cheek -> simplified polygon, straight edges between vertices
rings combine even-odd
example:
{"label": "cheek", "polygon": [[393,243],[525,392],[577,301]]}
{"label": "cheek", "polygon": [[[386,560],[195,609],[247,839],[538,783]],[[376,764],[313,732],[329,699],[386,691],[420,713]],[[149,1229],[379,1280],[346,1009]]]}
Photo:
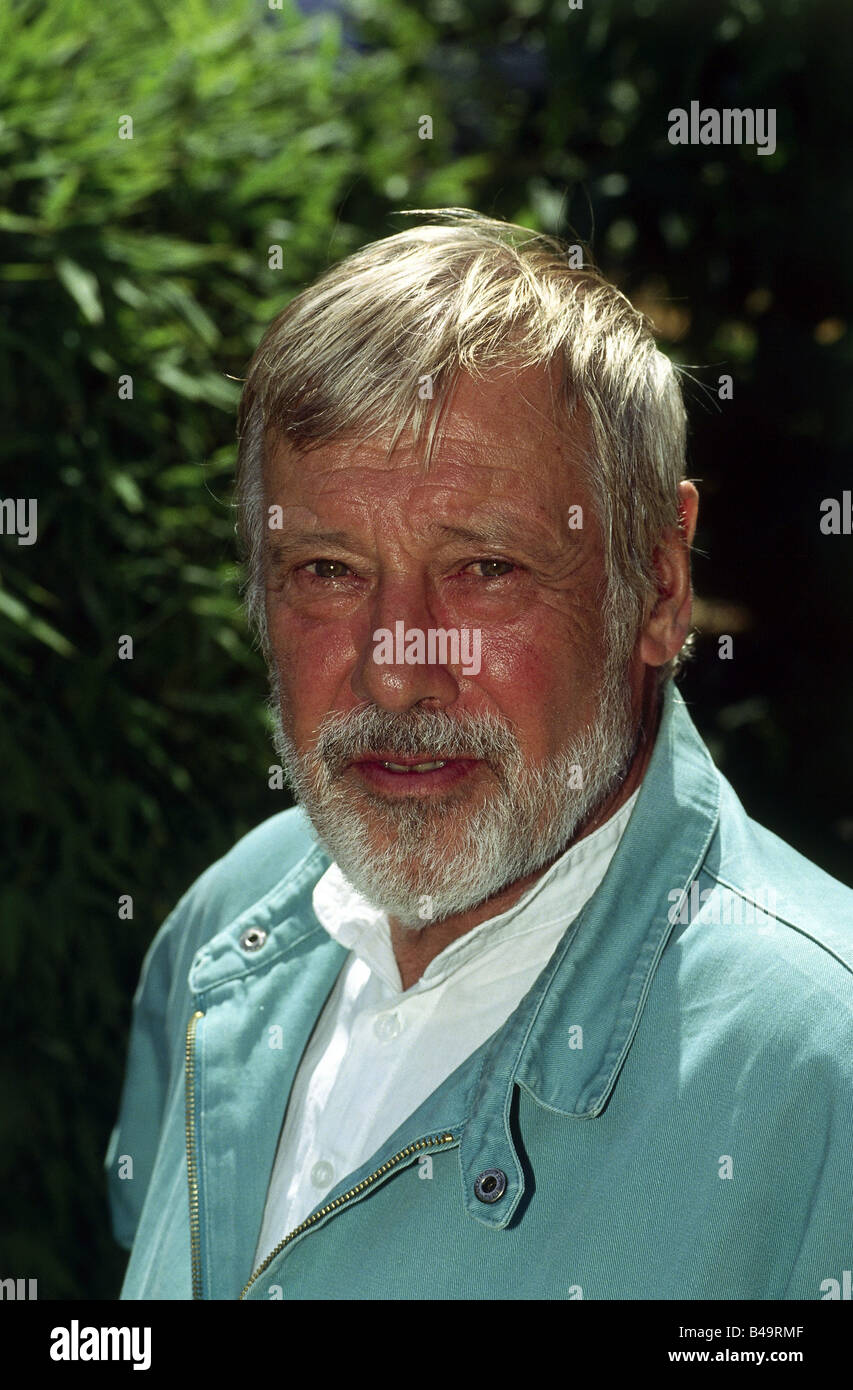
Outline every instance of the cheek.
{"label": "cheek", "polygon": [[349,676],[355,661],[355,649],[351,635],[342,624],[338,629],[330,625],[313,623],[290,613],[273,613],[268,614],[268,629],[273,658],[277,665],[285,707],[290,710],[294,726],[294,735],[299,741],[312,733],[323,716],[333,709],[347,706],[352,700],[340,696],[348,687]]}
{"label": "cheek", "polygon": [[482,669],[479,678],[473,682],[503,714],[517,725],[519,736],[530,752],[544,754],[561,745],[569,732],[588,723],[595,713],[596,686],[594,665],[552,630],[529,635],[524,639],[483,635]]}

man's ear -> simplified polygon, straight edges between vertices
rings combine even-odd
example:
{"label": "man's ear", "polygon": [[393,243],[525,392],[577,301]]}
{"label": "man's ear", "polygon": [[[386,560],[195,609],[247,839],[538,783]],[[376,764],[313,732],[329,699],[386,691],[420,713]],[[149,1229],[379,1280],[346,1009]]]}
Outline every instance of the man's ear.
{"label": "man's ear", "polygon": [[698,493],[692,482],[684,481],[678,485],[679,507],[679,526],[668,528],[662,535],[655,550],[654,561],[658,584],[658,598],[644,624],[640,639],[640,655],[643,662],[652,667],[662,666],[679,652],[689,632],[692,606],[689,556],[695,532],[698,512]]}

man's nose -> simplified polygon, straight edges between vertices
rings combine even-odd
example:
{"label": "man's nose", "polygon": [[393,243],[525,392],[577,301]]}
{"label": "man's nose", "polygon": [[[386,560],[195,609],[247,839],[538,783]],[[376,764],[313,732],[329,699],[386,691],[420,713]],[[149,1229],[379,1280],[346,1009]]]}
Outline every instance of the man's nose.
{"label": "man's nose", "polygon": [[351,679],[352,690],[357,699],[365,700],[389,710],[406,710],[426,700],[439,707],[449,706],[459,695],[458,676],[447,666],[429,662],[430,649],[429,632],[446,626],[430,607],[425,585],[398,582],[381,584],[368,616],[368,628],[361,639],[359,658]]}

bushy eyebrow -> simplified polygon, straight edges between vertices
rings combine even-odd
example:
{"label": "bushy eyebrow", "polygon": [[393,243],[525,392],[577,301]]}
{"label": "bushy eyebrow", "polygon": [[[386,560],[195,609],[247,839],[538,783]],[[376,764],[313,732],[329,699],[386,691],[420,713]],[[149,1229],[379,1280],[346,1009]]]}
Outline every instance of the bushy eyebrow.
{"label": "bushy eyebrow", "polygon": [[[428,528],[428,534],[444,540],[456,540],[487,551],[491,549],[505,550],[521,548],[531,554],[547,559],[558,559],[560,551],[542,531],[526,527],[517,519],[497,519],[469,528],[437,523]],[[346,531],[304,530],[286,534],[268,533],[265,549],[268,563],[273,567],[283,567],[295,557],[304,554],[307,549],[319,551],[325,546],[334,546],[350,550],[359,549]]]}
{"label": "bushy eyebrow", "polygon": [[280,567],[309,548],[328,546],[336,546],[342,548],[351,548],[351,539],[345,531],[321,531],[307,530],[285,534],[268,533],[264,550],[269,564],[274,567]]}
{"label": "bushy eyebrow", "polygon": [[444,525],[437,525],[430,528],[433,533],[447,539],[455,539],[480,548],[504,550],[515,550],[520,547],[523,552],[548,560],[558,558],[561,550],[555,549],[552,538],[543,531],[525,526],[518,518],[508,519],[501,518],[494,521],[485,521],[473,528]]}
{"label": "bushy eyebrow", "polygon": [[486,522],[474,528],[467,528],[445,525],[436,525],[429,528],[431,533],[447,539],[455,539],[477,546],[488,545],[500,548],[509,543],[511,538],[517,541],[523,538],[521,528],[503,521],[492,523]]}

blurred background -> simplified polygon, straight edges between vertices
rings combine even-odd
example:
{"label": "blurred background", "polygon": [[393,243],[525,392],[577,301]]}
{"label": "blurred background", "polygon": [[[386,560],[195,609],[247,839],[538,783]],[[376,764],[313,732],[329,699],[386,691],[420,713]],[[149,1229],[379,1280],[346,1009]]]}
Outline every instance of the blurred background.
{"label": "blurred background", "polygon": [[[688,371],[689,468],[702,494],[695,564],[697,655],[679,683],[713,754],[753,815],[835,876],[853,884],[852,536],[821,533],[821,502],[853,488],[849,375],[851,33],[842,0],[588,0],[578,9],[566,0],[280,0],[9,0],[0,17],[0,358],[2,495],[38,499],[38,543],[0,534],[0,775],[3,821],[0,945],[6,1042],[0,1113],[4,1200],[0,1276],[38,1277],[40,1298],[115,1298],[125,1259],[110,1238],[102,1166],[124,1067],[131,1001],[143,955],[159,924],[192,880],[249,828],[290,803],[270,788],[265,671],[240,614],[232,492],[239,379],[268,320],[327,265],[366,242],[410,225],[395,209],[460,205],[587,242],[602,268],[656,323],[664,350]],[[668,111],[696,100],[705,106],[777,109],[777,149],[669,145]],[[133,636],[133,661],[117,659],[121,635]],[[121,895],[133,897],[133,919],[118,917]],[[720,375],[732,375],[731,400],[718,397]],[[432,117],[432,139],[418,138],[421,116]]]}

